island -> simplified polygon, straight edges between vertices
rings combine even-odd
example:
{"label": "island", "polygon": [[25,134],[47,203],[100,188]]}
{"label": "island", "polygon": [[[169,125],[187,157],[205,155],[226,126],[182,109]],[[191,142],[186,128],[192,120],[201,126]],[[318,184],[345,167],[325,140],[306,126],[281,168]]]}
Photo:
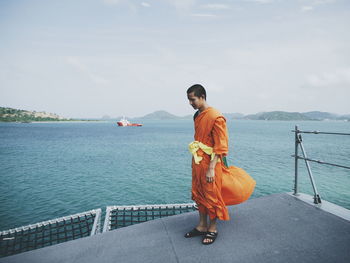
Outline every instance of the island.
{"label": "island", "polygon": [[0,107],[0,122],[20,122],[25,123],[41,121],[72,121],[72,119],[70,119],[64,118],[56,114],[52,113],[31,111],[25,110],[16,109],[7,107]]}
{"label": "island", "polygon": [[[317,111],[301,112],[269,111],[271,112],[261,112],[254,114],[245,115],[241,113],[223,113],[223,114],[227,120],[258,120],[271,121],[275,120],[284,121],[345,121],[350,122],[350,114],[342,115],[326,112]],[[105,115],[101,118],[83,118],[79,119],[65,118],[53,113],[48,113],[44,111],[39,112],[26,110],[17,109],[6,107],[0,107],[0,122],[19,122],[23,123],[34,122],[42,122],[53,121],[57,122],[68,121],[116,121],[124,117],[112,118],[108,115]],[[178,116],[163,110],[158,110],[140,117],[127,118],[133,120],[153,120],[157,121],[170,120],[193,120],[193,114],[189,114],[184,116]]]}
{"label": "island", "polygon": [[[233,119],[248,120],[262,120],[269,121],[273,120],[292,121],[328,121],[332,120],[337,121],[350,121],[350,114],[346,115],[342,115],[326,112],[317,111],[303,112],[296,112],[274,111],[268,112],[261,112],[254,114],[245,115],[241,113],[223,113],[223,114],[227,120]],[[192,119],[194,115],[177,116],[168,112],[163,110],[159,110],[141,117],[133,118],[131,119],[146,120],[171,120]]]}

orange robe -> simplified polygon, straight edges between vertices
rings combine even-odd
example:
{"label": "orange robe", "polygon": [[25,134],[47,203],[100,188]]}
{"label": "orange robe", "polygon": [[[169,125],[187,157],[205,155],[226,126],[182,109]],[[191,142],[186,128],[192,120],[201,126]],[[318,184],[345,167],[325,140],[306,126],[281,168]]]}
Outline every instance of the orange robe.
{"label": "orange robe", "polygon": [[220,161],[215,165],[215,175],[214,182],[208,183],[205,176],[208,169],[211,157],[201,149],[197,150],[197,155],[203,158],[198,165],[195,162],[193,157],[192,160],[192,199],[197,203],[199,211],[203,213],[207,213],[211,219],[216,218],[223,220],[229,220],[230,218],[226,205],[232,205],[241,203],[248,199],[254,190],[256,182],[242,169],[234,166],[226,167],[223,162],[222,157],[227,155],[228,151],[228,136],[226,124],[226,120],[221,113],[210,106],[196,117],[194,122],[195,130],[194,140],[213,148],[213,152],[219,156]]}

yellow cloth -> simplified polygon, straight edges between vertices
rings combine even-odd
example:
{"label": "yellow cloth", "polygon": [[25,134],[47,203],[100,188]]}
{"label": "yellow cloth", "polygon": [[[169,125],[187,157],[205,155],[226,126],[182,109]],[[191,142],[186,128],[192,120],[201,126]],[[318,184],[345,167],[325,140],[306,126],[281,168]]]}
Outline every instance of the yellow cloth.
{"label": "yellow cloth", "polygon": [[211,156],[211,160],[213,160],[215,156],[215,153],[213,152],[213,148],[202,143],[198,141],[194,141],[189,144],[189,150],[193,156],[196,164],[199,164],[203,157],[197,155],[197,151],[200,149],[207,154]]}

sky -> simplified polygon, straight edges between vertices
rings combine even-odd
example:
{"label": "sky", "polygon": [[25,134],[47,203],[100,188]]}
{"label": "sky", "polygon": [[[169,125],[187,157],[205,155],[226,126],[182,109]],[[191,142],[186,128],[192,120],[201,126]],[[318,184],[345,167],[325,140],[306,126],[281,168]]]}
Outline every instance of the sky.
{"label": "sky", "polygon": [[0,106],[20,109],[51,112],[67,118],[97,118],[107,115],[113,117],[122,116],[137,117],[159,110],[165,110],[173,114],[181,116],[193,113],[186,96],[186,89],[194,84],[200,83],[207,89],[207,100],[210,105],[225,113],[239,112],[245,114],[277,110],[293,112],[322,111],[350,115],[350,0],[224,0],[217,1],[181,0],[0,0]]}

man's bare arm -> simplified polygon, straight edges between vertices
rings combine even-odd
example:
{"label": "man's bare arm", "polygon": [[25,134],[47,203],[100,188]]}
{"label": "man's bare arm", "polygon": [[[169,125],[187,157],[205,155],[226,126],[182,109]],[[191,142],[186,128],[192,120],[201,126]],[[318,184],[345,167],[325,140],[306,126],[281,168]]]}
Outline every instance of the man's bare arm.
{"label": "man's bare arm", "polygon": [[208,170],[206,174],[206,178],[207,182],[212,182],[214,181],[215,173],[215,167],[219,158],[219,155],[215,154],[214,158],[211,160],[209,165]]}

